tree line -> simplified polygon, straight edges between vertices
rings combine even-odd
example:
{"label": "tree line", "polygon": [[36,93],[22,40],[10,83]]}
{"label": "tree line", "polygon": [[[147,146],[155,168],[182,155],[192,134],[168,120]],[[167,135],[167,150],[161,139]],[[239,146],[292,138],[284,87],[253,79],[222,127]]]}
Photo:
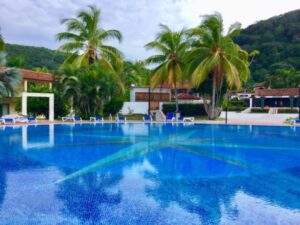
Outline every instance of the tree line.
{"label": "tree line", "polygon": [[[238,90],[250,79],[249,60],[249,54],[235,43],[234,39],[241,32],[241,24],[235,23],[225,33],[221,14],[216,14],[203,17],[200,25],[194,28],[174,31],[165,25],[160,25],[161,30],[153,41],[144,45],[148,49],[153,49],[157,52],[144,61],[133,63],[125,62],[123,54],[116,48],[107,44],[107,40],[115,39],[121,43],[123,35],[117,30],[113,29],[105,30],[100,26],[101,12],[94,6],[88,6],[87,10],[82,10],[73,18],[62,19],[61,23],[65,25],[66,31],[58,33],[56,37],[58,41],[64,41],[57,51],[65,56],[65,61],[57,68],[55,89],[60,93],[65,105],[75,113],[86,118],[91,115],[107,113],[106,108],[118,110],[115,106],[118,102],[123,101],[131,83],[142,84],[148,84],[153,88],[166,84],[175,91],[176,105],[176,112],[178,112],[177,90],[185,80],[189,80],[190,88],[202,91],[206,89],[205,108],[210,120],[218,117],[221,111],[220,102],[225,89]],[[152,65],[154,69],[149,70],[145,65]]]}

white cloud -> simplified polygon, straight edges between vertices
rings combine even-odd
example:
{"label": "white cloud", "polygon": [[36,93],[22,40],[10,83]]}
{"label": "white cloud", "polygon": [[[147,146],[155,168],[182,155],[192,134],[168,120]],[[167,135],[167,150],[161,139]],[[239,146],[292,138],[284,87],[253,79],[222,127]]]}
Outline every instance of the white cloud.
{"label": "white cloud", "polygon": [[226,28],[232,23],[238,21],[242,22],[244,27],[256,21],[264,19],[292,10],[297,9],[298,5],[297,1],[293,0],[267,0],[263,1],[259,0],[246,1],[234,0],[212,0],[208,1],[200,0],[116,0],[104,0],[100,1],[94,0],[28,0],[1,0],[0,15],[0,21],[1,31],[7,42],[14,43],[38,46],[42,46],[54,49],[60,44],[55,41],[55,34],[65,29],[59,22],[63,18],[70,17],[74,17],[77,11],[84,8],[87,4],[94,4],[101,8],[102,14],[102,26],[108,29],[117,29],[121,31],[124,37],[123,43],[119,45],[114,42],[125,54],[128,59],[142,59],[150,54],[144,48],[144,44],[154,39],[155,35],[159,30],[158,23],[168,24],[171,28],[176,29],[198,25],[200,21],[199,15],[210,14],[216,11],[220,12],[223,16]]}

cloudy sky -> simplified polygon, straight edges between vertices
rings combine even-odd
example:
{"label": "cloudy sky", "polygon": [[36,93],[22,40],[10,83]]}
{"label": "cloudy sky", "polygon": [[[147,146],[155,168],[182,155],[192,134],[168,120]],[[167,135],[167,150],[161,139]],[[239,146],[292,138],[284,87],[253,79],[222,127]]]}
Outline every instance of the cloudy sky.
{"label": "cloudy sky", "polygon": [[195,26],[200,23],[200,15],[210,14],[217,11],[223,15],[224,21],[226,27],[237,21],[241,22],[245,27],[257,21],[269,18],[299,8],[299,0],[252,0],[250,1],[238,0],[137,0],[0,0],[0,22],[1,32],[4,37],[6,42],[20,44],[46,47],[51,49],[55,49],[60,45],[55,39],[55,34],[65,29],[60,23],[60,19],[65,18],[73,17],[79,10],[84,9],[86,5],[94,4],[100,8],[102,12],[101,17],[102,27],[109,29],[117,29],[122,32],[124,39],[120,45],[114,44],[122,50],[127,59],[135,60],[144,58],[150,54],[143,47],[145,43],[152,41],[159,29],[158,24],[162,23],[167,25],[174,29],[178,29]]}

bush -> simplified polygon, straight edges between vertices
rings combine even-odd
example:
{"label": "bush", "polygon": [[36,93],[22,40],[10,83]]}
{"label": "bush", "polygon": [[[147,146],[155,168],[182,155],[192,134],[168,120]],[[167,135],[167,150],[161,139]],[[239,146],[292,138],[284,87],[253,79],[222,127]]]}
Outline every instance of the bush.
{"label": "bush", "polygon": [[298,109],[284,108],[280,108],[279,110],[278,108],[278,113],[296,113],[294,114],[298,113]]}
{"label": "bush", "polygon": [[112,98],[110,102],[106,103],[104,106],[104,115],[108,115],[110,114],[114,115],[116,114],[122,109],[124,101],[122,98]]}
{"label": "bush", "polygon": [[[179,104],[179,111],[181,114],[181,116],[206,116],[207,114],[206,112],[203,104]],[[175,112],[176,110],[176,105],[174,104],[163,104],[163,110],[162,110],[165,114],[169,112]]]}
{"label": "bush", "polygon": [[251,111],[253,113],[268,113],[269,112],[269,108],[252,108]]}
{"label": "bush", "polygon": [[246,109],[248,107],[238,106],[229,106],[228,109],[228,111],[240,112]]}

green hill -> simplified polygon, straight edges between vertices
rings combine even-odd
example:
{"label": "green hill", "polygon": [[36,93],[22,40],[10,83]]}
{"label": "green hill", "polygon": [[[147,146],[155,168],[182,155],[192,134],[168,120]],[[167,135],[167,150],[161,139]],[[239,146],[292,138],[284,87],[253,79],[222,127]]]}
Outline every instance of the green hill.
{"label": "green hill", "polygon": [[64,58],[63,54],[57,52],[43,47],[23,46],[24,45],[8,44],[8,42],[5,46],[5,50],[7,54],[8,67],[9,66],[15,66],[30,69],[38,67],[45,67],[50,70],[54,70],[58,68],[64,60]]}
{"label": "green hill", "polygon": [[[300,81],[299,77],[300,65],[300,10],[296,10],[279,16],[273,17],[267,20],[260,21],[242,30],[241,34],[236,40],[243,48],[250,52],[257,49],[260,53],[256,58],[251,67],[252,76],[253,82],[272,81],[275,86],[295,86]],[[277,80],[282,80],[281,84],[274,82]],[[288,76],[288,80],[284,79]]]}
{"label": "green hill", "polygon": [[[266,85],[274,87],[287,87],[298,86],[300,83],[300,10],[296,10],[279,16],[273,17],[267,20],[260,21],[242,30],[240,35],[235,41],[248,51],[258,50],[260,53],[255,59],[251,65],[252,79],[250,83],[256,83],[264,81]],[[6,51],[8,54],[8,66],[17,66],[31,69],[37,67],[45,67],[50,70],[54,70],[58,68],[64,60],[64,56],[52,50],[41,47],[35,47],[10,44],[6,44]]]}

